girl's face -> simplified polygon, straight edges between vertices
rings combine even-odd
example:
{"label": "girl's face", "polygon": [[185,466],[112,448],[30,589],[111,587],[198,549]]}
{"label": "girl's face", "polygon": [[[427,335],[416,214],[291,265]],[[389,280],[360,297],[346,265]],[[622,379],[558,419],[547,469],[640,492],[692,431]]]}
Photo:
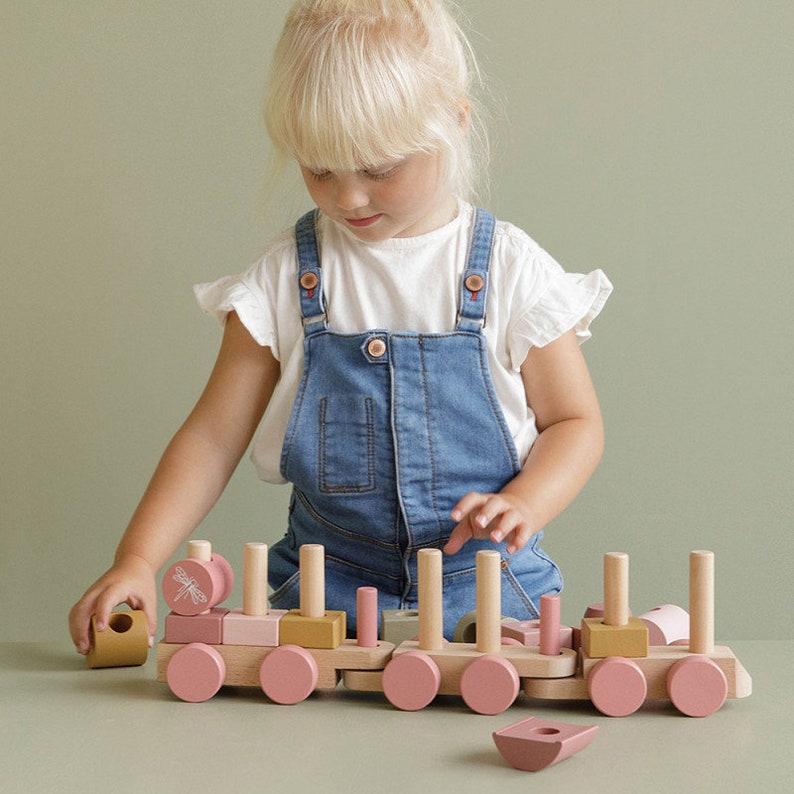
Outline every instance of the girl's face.
{"label": "girl's face", "polygon": [[449,190],[444,188],[440,175],[440,158],[438,154],[420,152],[362,171],[331,171],[315,165],[301,165],[301,171],[310,196],[319,208],[333,220],[345,226],[362,241],[377,242],[396,237],[411,237],[427,233],[447,223],[455,216],[456,202]]}

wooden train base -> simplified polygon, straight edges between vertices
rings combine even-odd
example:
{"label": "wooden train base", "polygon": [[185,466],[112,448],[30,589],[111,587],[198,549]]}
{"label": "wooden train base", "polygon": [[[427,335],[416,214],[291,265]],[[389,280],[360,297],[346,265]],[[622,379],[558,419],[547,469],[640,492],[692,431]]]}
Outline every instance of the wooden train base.
{"label": "wooden train base", "polygon": [[[360,588],[357,594],[357,639],[345,639],[346,614],[324,610],[324,549],[316,545],[301,547],[301,609],[289,611],[267,610],[266,591],[267,547],[263,544],[245,545],[243,609],[231,612],[218,606],[231,592],[233,577],[230,566],[204,542],[189,543],[188,558],[170,567],[164,576],[163,591],[172,613],[167,617],[165,640],[158,645],[158,680],[168,683],[175,696],[195,703],[212,698],[223,685],[261,687],[270,700],[282,704],[297,704],[316,690],[336,689],[340,682],[349,690],[382,692],[397,709],[420,710],[440,694],[460,695],[477,714],[498,714],[510,707],[521,691],[531,698],[550,700],[590,700],[602,714],[626,717],[648,700],[669,700],[687,716],[705,716],[719,709],[727,698],[744,698],[752,693],[751,677],[728,647],[714,645],[714,555],[710,552],[691,552],[689,636],[685,644],[649,645],[649,625],[655,638],[665,636],[661,617],[633,618],[628,611],[628,556],[619,552],[605,555],[603,616],[584,618],[580,630],[560,626],[559,596],[542,596],[537,631],[523,634],[539,643],[522,645],[500,615],[500,554],[492,549],[477,554],[476,642],[446,642],[442,635],[441,551],[433,549],[419,551],[418,638],[395,643],[377,639],[379,618],[375,588]],[[673,608],[666,613],[680,621],[682,610]]]}

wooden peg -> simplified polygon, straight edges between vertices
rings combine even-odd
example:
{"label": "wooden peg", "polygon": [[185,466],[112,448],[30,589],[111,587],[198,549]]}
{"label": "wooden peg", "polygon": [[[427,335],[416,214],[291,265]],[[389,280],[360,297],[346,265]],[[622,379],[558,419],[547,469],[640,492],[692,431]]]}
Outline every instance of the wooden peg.
{"label": "wooden peg", "polygon": [[268,545],[260,542],[245,543],[243,562],[243,614],[251,616],[262,616],[268,614],[267,584],[268,554]]}
{"label": "wooden peg", "polygon": [[418,573],[419,629],[419,650],[440,650],[443,645],[443,611],[442,588],[442,553],[440,549],[420,549],[417,555]]}
{"label": "wooden peg", "polygon": [[689,649],[691,653],[704,654],[710,654],[714,652],[714,589],[715,585],[714,572],[714,552],[700,550],[690,552],[690,600],[689,607],[690,615],[690,638]]}
{"label": "wooden peg", "polygon": [[476,647],[478,652],[492,654],[498,653],[501,648],[501,556],[497,550],[479,550],[476,555],[476,610],[477,614]]}
{"label": "wooden peg", "polygon": [[629,559],[627,554],[622,552],[609,552],[604,555],[604,614],[603,623],[612,626],[624,626],[628,624],[629,618],[628,598],[629,578]]}
{"label": "wooden peg", "polygon": [[206,540],[189,540],[187,543],[187,558],[200,560],[208,562],[212,561],[212,546],[210,541]]}
{"label": "wooden peg", "polygon": [[300,614],[305,617],[320,618],[325,617],[325,581],[324,558],[324,547],[319,544],[305,544],[300,547],[299,557],[300,575]]}

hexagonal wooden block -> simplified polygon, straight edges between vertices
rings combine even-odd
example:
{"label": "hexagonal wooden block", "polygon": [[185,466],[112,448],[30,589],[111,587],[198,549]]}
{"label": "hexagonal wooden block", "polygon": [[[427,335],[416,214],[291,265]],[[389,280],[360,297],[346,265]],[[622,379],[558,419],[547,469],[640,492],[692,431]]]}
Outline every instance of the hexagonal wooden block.
{"label": "hexagonal wooden block", "polygon": [[291,644],[306,648],[321,648],[332,649],[338,647],[346,636],[346,613],[342,611],[326,611],[323,618],[312,618],[301,615],[299,609],[293,609],[282,617],[279,626],[279,640],[281,645]]}
{"label": "hexagonal wooden block", "polygon": [[606,625],[601,618],[585,618],[582,622],[581,647],[590,658],[605,658],[609,656],[621,656],[629,658],[639,658],[648,656],[649,640],[648,630],[644,623],[638,618],[631,617],[626,625],[620,626]]}
{"label": "hexagonal wooden block", "polygon": [[381,639],[388,642],[398,645],[407,640],[412,640],[418,637],[419,631],[419,614],[417,610],[403,609],[405,610],[383,610],[381,614]]}
{"label": "hexagonal wooden block", "polygon": [[213,645],[222,644],[223,621],[229,610],[224,608],[214,607],[204,614],[188,616],[178,614],[173,612],[166,616],[164,641],[170,643],[193,643],[198,642]]}
{"label": "hexagonal wooden block", "polygon": [[223,644],[258,646],[279,646],[279,626],[281,618],[287,614],[287,610],[271,610],[265,615],[245,615],[241,609],[235,609],[227,614],[223,623]]}

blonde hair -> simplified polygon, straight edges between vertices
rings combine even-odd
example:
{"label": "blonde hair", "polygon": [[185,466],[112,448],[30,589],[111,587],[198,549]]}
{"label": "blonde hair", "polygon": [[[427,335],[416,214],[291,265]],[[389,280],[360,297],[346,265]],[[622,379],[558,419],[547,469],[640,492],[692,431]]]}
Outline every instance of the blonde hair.
{"label": "blonde hair", "polygon": [[478,171],[487,157],[487,138],[481,130],[472,86],[481,78],[468,41],[444,0],[299,0],[290,11],[275,52],[265,106],[265,122],[275,149],[307,166],[331,170],[369,169],[417,152],[439,152],[443,175],[451,191],[466,199],[473,194]]}

